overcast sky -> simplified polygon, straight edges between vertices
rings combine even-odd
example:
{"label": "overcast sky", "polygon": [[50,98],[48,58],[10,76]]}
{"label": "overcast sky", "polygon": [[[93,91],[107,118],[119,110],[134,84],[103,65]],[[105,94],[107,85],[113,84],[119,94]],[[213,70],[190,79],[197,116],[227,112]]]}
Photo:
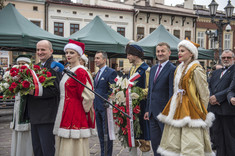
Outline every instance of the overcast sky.
{"label": "overcast sky", "polygon": [[[228,2],[228,0],[215,0],[218,4],[218,10],[220,10],[224,11],[224,9],[226,6]],[[165,0],[165,4],[168,5],[176,6],[174,5],[178,4],[183,4],[184,0]],[[209,4],[210,4],[212,0],[193,0],[194,4],[206,5],[207,9]],[[235,7],[235,0],[231,0],[231,4]],[[234,8],[234,12],[235,14],[235,10]]]}

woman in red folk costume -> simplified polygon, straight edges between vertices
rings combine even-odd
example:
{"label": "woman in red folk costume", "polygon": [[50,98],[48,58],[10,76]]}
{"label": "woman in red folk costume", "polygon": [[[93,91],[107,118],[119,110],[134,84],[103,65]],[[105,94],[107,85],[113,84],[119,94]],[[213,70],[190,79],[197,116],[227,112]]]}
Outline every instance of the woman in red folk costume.
{"label": "woman in red folk costume", "polygon": [[[89,145],[88,138],[96,134],[95,127],[95,115],[93,106],[94,94],[66,74],[65,73],[60,83],[60,102],[53,132],[56,136],[56,156],[62,156],[66,155],[71,156],[89,156]],[[85,46],[84,44],[76,41],[70,40],[68,44],[64,48],[66,58],[71,67],[71,71],[76,74],[75,78],[76,78],[91,89],[93,90],[92,80],[89,76],[84,66],[80,65],[79,61],[84,52]]]}

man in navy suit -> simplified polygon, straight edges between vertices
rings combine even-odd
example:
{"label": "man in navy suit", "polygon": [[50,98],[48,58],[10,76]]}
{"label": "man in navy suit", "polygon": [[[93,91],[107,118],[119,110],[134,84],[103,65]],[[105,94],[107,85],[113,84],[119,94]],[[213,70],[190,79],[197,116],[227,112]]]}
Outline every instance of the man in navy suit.
{"label": "man in navy suit", "polygon": [[233,80],[229,88],[228,94],[227,97],[229,103],[235,106],[235,73],[233,76]]}
{"label": "man in navy suit", "polygon": [[216,118],[211,129],[211,137],[214,145],[216,149],[216,155],[219,156],[234,156],[235,154],[235,126],[234,128],[235,122],[235,107],[228,103],[227,96],[228,89],[233,79],[235,66],[234,63],[234,54],[231,50],[226,50],[222,53],[221,57],[221,61],[223,66],[223,68],[214,71],[212,74],[209,85],[210,92],[210,96],[208,110],[214,113]]}
{"label": "man in navy suit", "polygon": [[157,153],[157,149],[160,143],[161,138],[164,126],[163,123],[158,121],[157,116],[158,114],[162,112],[169,99],[170,99],[173,93],[173,86],[174,72],[176,67],[169,61],[169,58],[171,54],[170,47],[167,43],[161,42],[163,43],[159,43],[156,47],[156,55],[158,60],[158,64],[154,65],[151,69],[150,72],[149,83],[148,92],[147,103],[146,112],[144,118],[145,120],[149,120],[150,122],[150,133],[152,148],[154,152],[154,156],[161,156]]}
{"label": "man in navy suit", "polygon": [[[102,96],[106,99],[108,99],[109,94],[112,92],[110,88],[110,84],[115,83],[114,80],[116,78],[117,74],[114,69],[107,67],[106,63],[107,59],[107,55],[105,52],[99,51],[98,51],[95,56],[95,63],[99,70],[96,75],[94,81],[94,91],[98,93],[98,94]],[[94,105],[96,116],[96,121],[97,127],[101,150],[101,156],[104,156],[105,151],[104,150],[104,142],[105,122],[105,114],[104,101],[100,98],[96,96],[95,95]],[[113,141],[108,137],[108,145],[107,150],[108,148],[107,154],[108,156],[112,156]]]}

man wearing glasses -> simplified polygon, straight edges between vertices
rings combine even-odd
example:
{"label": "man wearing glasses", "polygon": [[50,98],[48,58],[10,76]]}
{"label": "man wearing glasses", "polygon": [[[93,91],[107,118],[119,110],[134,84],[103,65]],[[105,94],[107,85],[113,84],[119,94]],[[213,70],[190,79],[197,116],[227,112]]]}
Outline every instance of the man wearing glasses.
{"label": "man wearing glasses", "polygon": [[210,97],[208,110],[214,113],[216,118],[211,129],[211,138],[215,148],[217,152],[217,156],[234,156],[235,154],[235,119],[235,106],[232,105],[228,102],[227,97],[228,89],[233,79],[235,67],[234,62],[234,54],[233,52],[229,50],[225,50],[220,57],[223,68],[214,71],[210,80],[209,86],[210,92]]}

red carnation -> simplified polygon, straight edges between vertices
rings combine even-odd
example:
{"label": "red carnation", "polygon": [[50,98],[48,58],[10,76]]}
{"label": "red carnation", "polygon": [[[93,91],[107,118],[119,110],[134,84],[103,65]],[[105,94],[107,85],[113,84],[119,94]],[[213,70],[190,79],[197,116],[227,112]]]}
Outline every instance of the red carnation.
{"label": "red carnation", "polygon": [[18,84],[14,82],[11,84],[11,86],[14,90],[16,88]]}
{"label": "red carnation", "polygon": [[140,113],[140,108],[138,104],[134,109],[133,112],[136,114]]}
{"label": "red carnation", "polygon": [[12,93],[13,91],[13,89],[10,85],[9,89]]}
{"label": "red carnation", "polygon": [[41,76],[38,74],[37,74],[36,73],[37,77]]}
{"label": "red carnation", "polygon": [[26,74],[30,76],[31,76],[31,74],[30,69],[27,69]]}
{"label": "red carnation", "polygon": [[119,127],[120,127],[120,124],[117,122],[114,123]]}
{"label": "red carnation", "polygon": [[126,135],[127,133],[127,129],[126,128],[122,128],[123,134]]}
{"label": "red carnation", "polygon": [[30,82],[28,81],[23,81],[22,84],[23,88],[29,88],[30,84]]}
{"label": "red carnation", "polygon": [[51,77],[52,76],[51,72],[47,72],[46,71],[47,77]]}
{"label": "red carnation", "polygon": [[[113,110],[113,113],[118,113],[118,111],[115,107]],[[116,104],[115,105],[118,109],[118,104]]]}
{"label": "red carnation", "polygon": [[136,119],[134,115],[133,116],[133,120],[135,120]]}
{"label": "red carnation", "polygon": [[122,124],[123,124],[123,118],[119,117],[118,116],[119,123]]}
{"label": "red carnation", "polygon": [[22,69],[23,70],[29,68],[27,66],[23,65],[23,67],[22,65],[20,69]]}
{"label": "red carnation", "polygon": [[47,79],[43,76],[40,76],[39,78],[39,82],[42,83]]}
{"label": "red carnation", "polygon": [[40,70],[40,66],[36,65],[33,66],[33,67],[35,71]]}
{"label": "red carnation", "polygon": [[11,72],[10,75],[13,77],[17,75],[18,74],[14,71],[15,72]]}

